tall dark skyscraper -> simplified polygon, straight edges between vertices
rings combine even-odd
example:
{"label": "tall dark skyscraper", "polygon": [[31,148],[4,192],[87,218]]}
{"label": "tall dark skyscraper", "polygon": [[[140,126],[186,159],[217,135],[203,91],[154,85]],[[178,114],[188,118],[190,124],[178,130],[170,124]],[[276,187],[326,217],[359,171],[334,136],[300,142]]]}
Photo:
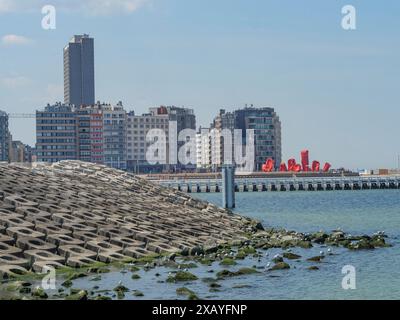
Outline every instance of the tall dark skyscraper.
{"label": "tall dark skyscraper", "polygon": [[64,99],[66,104],[72,104],[77,106],[84,105],[93,105],[95,102],[95,82],[94,59],[94,39],[89,37],[90,36],[85,34],[83,35],[75,35],[64,49]]}

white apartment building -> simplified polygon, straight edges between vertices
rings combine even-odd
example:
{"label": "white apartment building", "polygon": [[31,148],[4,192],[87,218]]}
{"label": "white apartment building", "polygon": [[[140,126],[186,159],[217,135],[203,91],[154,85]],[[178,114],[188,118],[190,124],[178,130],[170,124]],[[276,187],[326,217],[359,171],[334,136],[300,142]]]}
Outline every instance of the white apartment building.
{"label": "white apartment building", "polygon": [[[156,159],[165,159],[165,162],[168,163],[168,154],[169,124],[169,115],[164,113],[159,113],[156,109],[149,112],[151,113],[140,115],[135,115],[134,112],[130,112],[127,117],[127,162],[128,170],[133,172],[146,171],[146,168],[150,170],[154,169],[154,165],[148,163],[147,154],[150,146],[159,141],[166,148],[158,148],[152,155]],[[163,163],[158,163],[159,165],[163,165]]]}
{"label": "white apartment building", "polygon": [[196,134],[196,165],[198,169],[208,169],[212,167],[212,157],[211,146],[212,148],[211,141],[211,134],[210,129],[201,128],[199,133]]}

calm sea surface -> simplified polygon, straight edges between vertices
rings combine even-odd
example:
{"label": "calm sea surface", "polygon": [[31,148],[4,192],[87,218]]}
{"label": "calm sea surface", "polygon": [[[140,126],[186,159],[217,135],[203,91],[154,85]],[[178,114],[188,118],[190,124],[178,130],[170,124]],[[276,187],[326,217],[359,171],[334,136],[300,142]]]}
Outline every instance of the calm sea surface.
{"label": "calm sea surface", "polygon": [[[104,294],[113,296],[112,290],[120,281],[131,290],[140,290],[144,295],[143,299],[178,299],[175,289],[184,286],[194,291],[200,298],[211,299],[400,299],[400,190],[372,190],[366,191],[244,193],[237,194],[237,213],[259,219],[267,226],[287,228],[302,232],[329,231],[339,227],[352,234],[371,234],[378,231],[385,231],[389,237],[387,241],[395,246],[389,248],[352,252],[346,249],[332,248],[334,255],[328,256],[319,266],[320,270],[314,271],[307,270],[313,263],[304,261],[308,258],[319,254],[320,250],[327,251],[327,247],[315,247],[311,249],[296,249],[292,251],[303,256],[300,262],[290,261],[291,269],[273,272],[267,272],[265,267],[274,254],[283,252],[279,249],[268,250],[269,256],[264,255],[260,262],[257,258],[249,257],[230,269],[235,270],[243,266],[259,268],[260,273],[220,281],[221,287],[219,292],[211,292],[204,278],[215,277],[215,272],[222,269],[216,261],[211,267],[200,266],[189,271],[198,276],[200,280],[184,284],[170,284],[165,282],[171,269],[159,268],[145,272],[141,270],[138,274],[142,277],[137,280],[131,279],[132,272],[119,271],[103,274],[100,281],[91,281],[80,279],[74,281],[74,288],[93,290],[110,290]],[[342,267],[349,264],[356,268],[356,290],[342,290]],[[196,194],[195,196],[221,205],[221,194]],[[139,299],[131,294],[127,293],[125,299]]]}

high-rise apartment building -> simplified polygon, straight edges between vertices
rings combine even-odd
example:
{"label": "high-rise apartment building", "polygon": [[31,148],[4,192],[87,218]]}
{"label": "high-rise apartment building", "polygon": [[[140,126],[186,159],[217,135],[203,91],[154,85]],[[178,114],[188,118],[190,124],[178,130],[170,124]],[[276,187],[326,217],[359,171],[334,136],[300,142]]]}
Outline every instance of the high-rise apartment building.
{"label": "high-rise apartment building", "polygon": [[[169,115],[163,107],[158,108],[151,108],[149,113],[141,115],[135,115],[133,111],[128,114],[127,135],[127,152],[128,170],[135,172],[146,172],[158,170],[158,171],[162,170],[169,161]],[[157,154],[152,156],[156,159],[162,159],[161,163],[149,164],[146,155],[147,155],[148,147],[155,142],[160,142],[163,147],[157,149]]]}
{"label": "high-rise apartment building", "polygon": [[169,121],[176,121],[177,125],[177,131],[178,133],[185,129],[189,129],[196,130],[196,117],[193,109],[181,107],[169,106],[162,106],[158,108],[150,108],[149,110],[151,114],[158,114],[156,113],[168,115]]}
{"label": "high-rise apartment building", "polygon": [[208,128],[200,128],[198,133],[196,135],[196,164],[198,169],[208,169],[212,168],[212,145],[213,147],[212,140],[212,131]]}
{"label": "high-rise apartment building", "polygon": [[22,163],[25,162],[31,162],[26,160],[30,157],[27,154],[29,146],[27,146],[20,141],[12,141],[10,149],[9,161],[13,163],[16,162]]}
{"label": "high-rise apartment building", "polygon": [[[228,161],[224,158],[226,146],[223,131],[225,129],[229,130],[231,133],[232,148],[231,146],[233,160],[235,152],[234,129],[240,129],[242,136],[242,145],[246,146],[249,139],[247,134],[247,130],[253,130],[254,134],[254,170],[261,170],[262,166],[268,158],[274,159],[276,168],[279,167],[281,160],[281,124],[279,118],[273,108],[255,108],[247,107],[229,113],[222,109],[214,120],[213,125],[214,132],[213,133],[213,162],[220,166]],[[244,148],[241,152],[245,153]]]}
{"label": "high-rise apartment building", "polygon": [[77,148],[77,132],[76,115],[75,108],[71,106],[58,103],[52,106],[48,105],[41,111],[36,111],[36,119],[37,141],[36,146],[38,162],[57,162],[63,160],[74,160],[79,159]]}
{"label": "high-rise apartment building", "polygon": [[95,79],[94,56],[94,39],[85,34],[86,35],[75,35],[64,49],[64,100],[65,104],[78,106],[85,105],[93,105],[95,102]]}
{"label": "high-rise apartment building", "polygon": [[262,166],[268,158],[272,158],[275,162],[275,168],[279,168],[282,159],[281,138],[281,123],[274,109],[269,107],[257,108],[250,107],[235,111],[235,128],[242,129],[242,135],[243,141],[247,141],[246,130],[254,130],[255,156],[255,170],[261,170]]}
{"label": "high-rise apartment building", "polygon": [[119,102],[116,106],[108,105],[102,105],[103,121],[103,144],[104,164],[110,167],[123,170],[127,170],[127,159],[126,136],[127,113],[123,107],[122,102]]}
{"label": "high-rise apartment building", "polygon": [[8,115],[6,112],[0,111],[0,161],[9,161],[10,140],[11,140],[9,129]]}
{"label": "high-rise apartment building", "polygon": [[88,106],[82,106],[77,109],[77,127],[78,149],[78,156],[81,161],[91,162],[100,164],[104,164],[103,141],[103,105],[99,104]]}

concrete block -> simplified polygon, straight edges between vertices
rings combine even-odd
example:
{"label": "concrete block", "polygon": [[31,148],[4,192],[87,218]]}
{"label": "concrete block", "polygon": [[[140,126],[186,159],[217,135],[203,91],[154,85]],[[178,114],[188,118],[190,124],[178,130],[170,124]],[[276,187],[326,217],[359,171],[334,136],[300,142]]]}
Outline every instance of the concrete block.
{"label": "concrete block", "polygon": [[97,259],[101,262],[105,263],[109,263],[123,261],[127,261],[131,259],[132,258],[128,257],[125,255],[111,251],[101,251],[103,252],[99,252]]}
{"label": "concrete block", "polygon": [[38,203],[24,199],[22,196],[18,195],[11,195],[13,196],[8,196],[4,198],[4,202],[10,204],[16,208],[19,207],[27,206],[30,207],[37,207],[38,205]]}
{"label": "concrete block", "polygon": [[83,246],[84,244],[84,242],[78,239],[73,238],[70,236],[63,234],[57,235],[59,234],[49,234],[47,237],[47,241],[57,246],[72,245],[79,246]]}
{"label": "concrete block", "polygon": [[20,266],[14,265],[0,265],[0,279],[6,279],[15,278],[20,276],[25,275],[28,273],[28,270]]}
{"label": "concrete block", "polygon": [[9,254],[0,254],[0,265],[14,265],[19,266],[25,268],[29,268],[30,266],[30,261],[26,259]]}
{"label": "concrete block", "polygon": [[12,255],[20,257],[22,256],[22,250],[14,246],[9,245],[4,243],[0,243],[0,254],[7,255]]}
{"label": "concrete block", "polygon": [[65,258],[62,257],[56,254],[52,253],[48,251],[38,250],[26,250],[28,251],[24,251],[24,256],[25,258],[30,260],[32,264],[32,266],[34,262],[41,261],[46,261],[44,262],[52,261],[57,262],[61,264],[65,264]]}
{"label": "concrete block", "polygon": [[156,252],[157,253],[171,253],[176,252],[178,251],[176,247],[175,248],[171,246],[164,243],[158,242],[149,242],[146,247],[147,250]]}
{"label": "concrete block", "polygon": [[60,226],[48,224],[36,224],[35,229],[36,230],[43,233],[47,236],[55,234],[56,235],[63,235],[70,236],[72,235],[72,231],[71,230],[63,229]]}
{"label": "concrete block", "polygon": [[16,243],[15,239],[9,236],[2,234],[0,234],[0,243],[6,244],[12,246]]}
{"label": "concrete block", "polygon": [[81,268],[87,266],[89,266],[95,264],[97,261],[94,259],[84,257],[72,256],[74,257],[69,257],[66,262],[66,265],[73,268]]}
{"label": "concrete block", "polygon": [[48,251],[54,253],[56,253],[57,249],[57,247],[53,244],[47,242],[43,240],[36,238],[32,238],[29,237],[25,238],[19,238],[16,242],[16,246],[22,250],[24,251],[29,250],[35,250]]}
{"label": "concrete block", "polygon": [[65,265],[61,263],[56,261],[42,260],[43,261],[38,261],[34,262],[32,266],[32,270],[37,273],[42,273],[46,270],[49,270],[46,268],[51,267],[55,269],[63,268],[64,266]]}
{"label": "concrete block", "polygon": [[37,217],[49,218],[51,217],[51,213],[44,211],[37,209],[39,208],[33,207],[28,207],[22,206],[17,208],[16,208],[15,212],[22,215],[26,217],[28,216]]}
{"label": "concrete block", "polygon": [[12,227],[18,227],[33,228],[34,226],[33,224],[25,220],[23,216],[15,214],[13,215],[9,215],[4,217],[0,216],[0,225],[1,225],[7,228]]}
{"label": "concrete block", "polygon": [[43,217],[36,217],[32,215],[31,215],[24,217],[25,221],[29,222],[34,225],[39,224],[51,224],[52,221],[50,219]]}
{"label": "concrete block", "polygon": [[85,244],[85,248],[95,252],[101,252],[106,251],[111,252],[120,253],[122,252],[122,248],[118,246],[113,245],[107,242],[95,241],[90,241]]}
{"label": "concrete block", "polygon": [[132,247],[127,247],[122,251],[123,255],[133,258],[139,258],[150,255],[155,253],[151,251],[149,251],[141,247],[138,247],[134,246]]}
{"label": "concrete block", "polygon": [[39,209],[53,214],[54,213],[70,213],[71,211],[71,210],[63,208],[53,204],[48,204],[44,203],[39,205]]}
{"label": "concrete block", "polygon": [[16,239],[20,238],[20,237],[24,238],[26,237],[30,237],[42,239],[44,240],[45,236],[46,235],[42,233],[28,228],[20,227],[9,227],[6,231],[7,234],[12,237]]}
{"label": "concrete block", "polygon": [[58,224],[63,225],[67,223],[75,223],[77,224],[84,223],[84,220],[80,219],[76,217],[71,214],[67,213],[54,213],[51,218],[54,221]]}
{"label": "concrete block", "polygon": [[95,240],[98,241],[108,241],[108,238],[101,236],[97,235],[96,233],[88,232],[81,232],[77,231],[79,232],[73,232],[72,237],[84,241],[82,242],[86,243],[89,241]]}
{"label": "concrete block", "polygon": [[127,237],[116,237],[110,239],[110,243],[117,246],[124,248],[129,247],[140,247],[144,248],[146,245],[146,243],[141,241],[135,240],[133,238]]}
{"label": "concrete block", "polygon": [[64,245],[66,246],[61,246],[58,248],[59,254],[66,258],[73,257],[83,257],[87,258],[96,259],[97,255],[97,253],[91,250],[89,250],[77,245]]}
{"label": "concrete block", "polygon": [[10,209],[0,208],[0,217],[4,217],[4,218],[8,216],[17,216],[15,215],[23,217],[23,215],[21,214],[16,213],[16,212],[12,210],[14,209]]}
{"label": "concrete block", "polygon": [[129,234],[118,228],[110,226],[111,227],[105,228],[101,228],[98,230],[98,234],[107,238],[119,237],[122,236]]}
{"label": "concrete block", "polygon": [[85,232],[96,233],[97,231],[97,229],[92,227],[90,227],[82,223],[83,224],[77,223],[64,223],[63,226],[64,229],[70,230],[73,232]]}

